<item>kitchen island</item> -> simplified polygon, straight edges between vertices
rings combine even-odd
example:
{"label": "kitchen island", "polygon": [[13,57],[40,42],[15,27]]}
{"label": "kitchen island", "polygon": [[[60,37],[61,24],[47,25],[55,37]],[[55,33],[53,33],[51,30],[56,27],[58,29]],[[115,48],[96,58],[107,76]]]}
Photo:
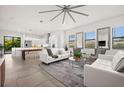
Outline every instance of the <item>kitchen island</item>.
{"label": "kitchen island", "polygon": [[12,56],[17,57],[22,57],[23,60],[25,60],[26,52],[39,51],[43,50],[41,49],[43,48],[12,48]]}

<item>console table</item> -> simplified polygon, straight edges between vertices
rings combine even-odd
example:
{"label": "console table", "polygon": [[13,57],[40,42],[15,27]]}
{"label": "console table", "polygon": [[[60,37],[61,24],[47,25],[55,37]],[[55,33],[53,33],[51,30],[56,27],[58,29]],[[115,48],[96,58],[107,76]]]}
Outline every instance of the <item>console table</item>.
{"label": "console table", "polygon": [[26,49],[22,50],[22,59],[25,60],[25,52],[37,51],[41,51],[43,49]]}
{"label": "console table", "polygon": [[0,57],[0,86],[4,86],[5,78],[5,61],[4,57]]}

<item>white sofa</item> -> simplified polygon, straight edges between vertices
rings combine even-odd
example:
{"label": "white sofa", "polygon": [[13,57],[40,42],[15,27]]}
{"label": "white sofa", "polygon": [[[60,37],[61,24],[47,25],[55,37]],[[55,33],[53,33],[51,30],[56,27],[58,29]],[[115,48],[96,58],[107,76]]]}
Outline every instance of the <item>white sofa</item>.
{"label": "white sofa", "polygon": [[102,59],[106,59],[107,60],[112,61],[114,56],[118,51],[119,50],[107,50],[105,54],[98,54],[98,58]]}
{"label": "white sofa", "polygon": [[[58,58],[54,58],[48,55],[48,53],[46,49],[43,49],[41,52],[40,57],[40,61],[46,64],[47,64],[58,61],[69,58],[69,54],[70,56],[69,52],[67,52],[63,49],[65,48],[52,48],[51,50],[53,54],[58,56]],[[58,53],[61,52],[61,54]]]}
{"label": "white sofa", "polygon": [[[90,87],[124,87],[124,72],[119,72],[116,70],[120,67],[118,66],[124,67],[124,52],[120,51],[122,52],[118,51],[117,53],[116,51],[114,55],[110,55],[106,56],[108,55],[103,56],[99,56],[99,58],[91,65],[86,64],[84,67],[84,85]],[[109,52],[111,52],[110,50]]]}

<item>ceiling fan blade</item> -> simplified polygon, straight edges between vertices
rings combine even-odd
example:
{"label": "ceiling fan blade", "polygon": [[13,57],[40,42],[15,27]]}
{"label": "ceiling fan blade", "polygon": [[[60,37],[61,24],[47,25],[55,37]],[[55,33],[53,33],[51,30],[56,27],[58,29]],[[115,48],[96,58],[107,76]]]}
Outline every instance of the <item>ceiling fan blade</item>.
{"label": "ceiling fan blade", "polygon": [[64,11],[64,14],[62,24],[64,23],[65,19],[66,11]]}
{"label": "ceiling fan blade", "polygon": [[76,11],[72,10],[68,10],[71,12],[82,15],[86,16],[90,16],[87,14]]}
{"label": "ceiling fan blade", "polygon": [[60,8],[65,8],[59,5],[55,5]]}
{"label": "ceiling fan blade", "polygon": [[52,21],[56,18],[65,11],[61,11],[61,12],[51,19],[50,21]]}
{"label": "ceiling fan blade", "polygon": [[72,9],[85,6],[87,5],[77,5],[79,6],[75,6],[68,8],[71,9]]}
{"label": "ceiling fan blade", "polygon": [[73,21],[76,22],[75,20],[69,11],[67,11],[68,14]]}
{"label": "ceiling fan blade", "polygon": [[59,9],[55,10],[51,10],[39,12],[40,13],[46,13],[50,12],[61,11],[63,9]]}

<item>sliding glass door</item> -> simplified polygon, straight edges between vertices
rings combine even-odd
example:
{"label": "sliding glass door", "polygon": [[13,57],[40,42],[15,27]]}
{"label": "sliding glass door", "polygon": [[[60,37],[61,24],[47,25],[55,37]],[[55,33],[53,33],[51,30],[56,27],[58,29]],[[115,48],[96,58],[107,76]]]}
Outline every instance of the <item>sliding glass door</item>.
{"label": "sliding glass door", "polygon": [[21,47],[21,38],[19,37],[13,37],[13,47]]}
{"label": "sliding glass door", "polygon": [[4,37],[4,53],[6,54],[11,53],[12,48],[15,47],[21,47],[21,38],[19,37],[5,36]]}

